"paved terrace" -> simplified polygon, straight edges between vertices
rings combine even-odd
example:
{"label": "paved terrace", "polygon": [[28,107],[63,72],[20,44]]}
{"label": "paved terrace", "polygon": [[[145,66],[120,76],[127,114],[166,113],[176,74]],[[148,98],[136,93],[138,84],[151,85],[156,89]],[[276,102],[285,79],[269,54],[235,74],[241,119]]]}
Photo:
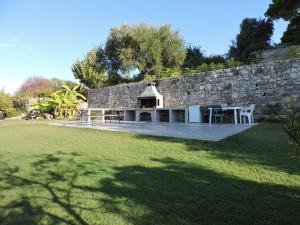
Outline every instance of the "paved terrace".
{"label": "paved terrace", "polygon": [[203,140],[214,141],[218,141],[230,136],[234,135],[249,129],[253,125],[244,124],[240,124],[236,125],[232,124],[214,124],[200,123],[194,124],[190,123],[186,124],[182,123],[161,123],[139,122],[127,122],[123,121],[119,124],[118,122],[106,123],[102,123],[98,122],[93,126],[89,124],[78,125],[77,122],[65,122],[49,123],[52,125],[73,127],[86,128],[101,129],[99,130],[113,131],[130,132],[148,135],[159,136],[182,138]]}

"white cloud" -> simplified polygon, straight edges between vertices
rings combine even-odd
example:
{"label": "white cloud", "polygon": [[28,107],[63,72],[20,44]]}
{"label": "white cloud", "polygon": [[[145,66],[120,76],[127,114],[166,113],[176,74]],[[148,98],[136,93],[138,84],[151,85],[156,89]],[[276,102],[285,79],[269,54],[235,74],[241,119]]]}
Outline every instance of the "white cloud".
{"label": "white cloud", "polygon": [[22,79],[17,79],[19,80],[11,81],[6,81],[0,82],[0,89],[5,91],[5,92],[10,94],[14,94],[22,84],[25,81]]}

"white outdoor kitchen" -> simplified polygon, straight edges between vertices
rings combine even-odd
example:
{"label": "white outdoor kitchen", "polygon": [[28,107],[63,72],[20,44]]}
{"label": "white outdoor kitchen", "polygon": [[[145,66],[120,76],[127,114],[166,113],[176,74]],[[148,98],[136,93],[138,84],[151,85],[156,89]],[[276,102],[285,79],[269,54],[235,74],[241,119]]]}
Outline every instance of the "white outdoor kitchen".
{"label": "white outdoor kitchen", "polygon": [[224,123],[228,122],[228,117],[230,117],[232,122],[236,124],[244,122],[253,123],[253,112],[255,105],[253,105],[247,108],[243,108],[240,106],[230,106],[226,104],[216,106],[198,105],[190,105],[186,108],[182,107],[164,107],[164,96],[157,91],[154,81],[147,84],[144,90],[136,99],[138,107],[136,108],[128,108],[124,107],[116,108],[88,108],[87,111],[88,121],[98,121],[105,122],[109,121],[110,122],[118,121],[155,122],[182,123]]}

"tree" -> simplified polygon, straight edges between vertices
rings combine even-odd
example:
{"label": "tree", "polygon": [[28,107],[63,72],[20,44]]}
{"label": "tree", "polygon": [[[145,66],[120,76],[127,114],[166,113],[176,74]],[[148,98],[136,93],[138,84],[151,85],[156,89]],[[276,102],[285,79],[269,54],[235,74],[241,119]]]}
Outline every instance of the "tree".
{"label": "tree", "polygon": [[226,63],[226,59],[225,56],[221,55],[210,55],[212,56],[205,57],[204,60],[206,64],[224,64]]}
{"label": "tree", "polygon": [[289,44],[293,44],[295,45],[300,44],[300,15],[293,17],[290,22],[288,26],[286,31],[284,33],[281,39],[281,42],[284,43]]}
{"label": "tree", "polygon": [[298,0],[272,0],[272,2],[269,6],[265,14],[267,16],[270,18],[275,19],[279,19],[281,18],[287,21],[296,16],[299,15],[300,7],[300,1]]}
{"label": "tree", "polygon": [[190,44],[186,47],[186,57],[183,65],[185,69],[186,68],[195,68],[198,66],[199,66],[205,62],[205,59],[203,51],[202,52],[201,47],[194,46]]}
{"label": "tree", "polygon": [[134,70],[138,70],[139,74],[138,76],[140,80],[145,79],[148,77],[160,77],[163,68],[178,68],[184,63],[185,56],[184,42],[177,31],[172,31],[170,25],[163,25],[155,27],[145,24],[139,24],[134,26],[124,25],[120,27],[112,28],[105,47],[105,53],[108,61],[107,67],[109,72],[109,76],[120,77],[129,73]]}
{"label": "tree", "polygon": [[236,37],[236,41],[234,41],[230,47],[228,55],[236,59],[245,63],[250,63],[252,59],[251,55],[255,52],[264,50],[270,48],[270,43],[271,37],[273,33],[273,24],[272,20],[268,19],[260,19],[258,20],[254,18],[247,18],[242,21],[240,28],[240,33]]}
{"label": "tree", "polygon": [[107,79],[106,68],[104,52],[101,48],[93,48],[92,50],[87,53],[83,60],[76,60],[72,67],[72,71],[74,75],[74,77],[87,87],[89,88],[93,88],[102,87],[106,85]]}
{"label": "tree", "polygon": [[285,19],[283,20],[289,21],[289,24],[286,31],[281,39],[282,44],[283,43],[294,44],[300,44],[300,0],[273,0],[265,14],[265,15],[274,20],[281,19]]}
{"label": "tree", "polygon": [[33,77],[29,78],[26,80],[24,82],[18,90],[16,94],[17,96],[24,97],[43,97],[51,95],[54,89],[54,85],[53,81],[50,80],[42,77],[40,76],[35,76],[37,77]]}

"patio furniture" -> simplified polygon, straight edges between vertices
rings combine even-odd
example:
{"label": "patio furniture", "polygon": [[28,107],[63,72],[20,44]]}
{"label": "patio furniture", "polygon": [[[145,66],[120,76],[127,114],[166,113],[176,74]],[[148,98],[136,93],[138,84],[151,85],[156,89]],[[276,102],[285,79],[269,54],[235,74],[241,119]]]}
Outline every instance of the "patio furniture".
{"label": "patio furniture", "polygon": [[255,104],[251,104],[249,107],[243,108],[241,109],[240,114],[240,121],[241,123],[245,123],[246,121],[246,119],[248,119],[248,123],[250,124],[254,123],[253,113],[255,108]]}
{"label": "patio furniture", "polygon": [[116,121],[117,119],[120,124],[121,120],[121,116],[116,114],[113,114],[109,115],[105,115],[104,119],[105,117],[105,124],[108,119],[110,122],[111,124],[111,122],[115,117]]}
{"label": "patio furniture", "polygon": [[[242,108],[243,107],[235,106],[225,106],[227,107],[223,107],[222,110],[225,111],[233,111],[234,113],[234,123],[237,124],[238,124],[238,114]],[[241,121],[240,122],[241,124]]]}
{"label": "patio furniture", "polygon": [[[233,111],[234,113],[234,120],[235,124],[238,124],[238,116],[237,116],[239,111],[243,108],[242,107],[234,106],[224,106],[226,107],[221,107],[221,108],[223,112],[226,111]],[[213,107],[210,107],[208,108],[210,112],[209,115],[209,121],[210,125],[212,123],[213,115]]]}
{"label": "patio furniture", "polygon": [[216,123],[219,121],[221,122],[219,123],[223,123],[224,112],[223,111],[221,106],[216,106],[212,108],[212,110],[213,122]]}
{"label": "patio furniture", "polygon": [[95,126],[96,124],[96,122],[97,118],[101,118],[101,122],[103,122],[103,117],[105,116],[102,115],[100,116],[90,116],[90,118],[92,126]]}

